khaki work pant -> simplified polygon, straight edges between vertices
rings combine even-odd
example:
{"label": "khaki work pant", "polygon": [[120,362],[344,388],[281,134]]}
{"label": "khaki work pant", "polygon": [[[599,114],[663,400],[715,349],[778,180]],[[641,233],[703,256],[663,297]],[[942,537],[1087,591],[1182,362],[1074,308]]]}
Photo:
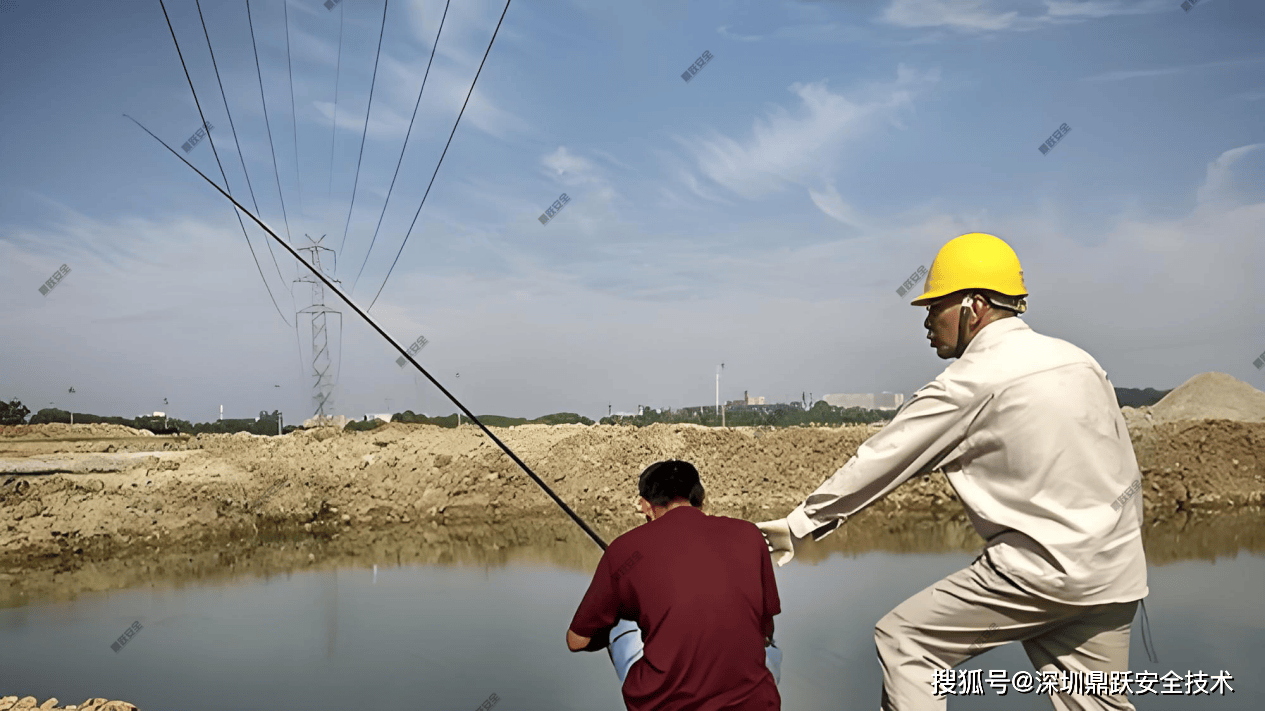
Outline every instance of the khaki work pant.
{"label": "khaki work pant", "polygon": [[[948,707],[945,694],[933,695],[933,671],[954,668],[973,657],[1010,642],[1020,641],[1038,672],[1125,672],[1128,668],[1130,626],[1139,602],[1081,606],[1062,604],[1032,595],[1008,580],[983,555],[970,566],[947,577],[911,597],[881,619],[875,627],[875,641],[884,676],[883,711],[943,711]],[[1072,695],[1060,693],[1049,696],[1057,711],[1134,710],[1126,695]],[[986,684],[984,693],[995,693]]]}

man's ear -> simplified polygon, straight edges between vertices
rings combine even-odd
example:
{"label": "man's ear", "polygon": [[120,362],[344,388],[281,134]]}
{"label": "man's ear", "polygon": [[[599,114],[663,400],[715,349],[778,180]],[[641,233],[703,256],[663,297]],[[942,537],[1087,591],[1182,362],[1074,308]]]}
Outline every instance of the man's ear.
{"label": "man's ear", "polygon": [[645,516],[653,518],[653,509],[649,501],[643,497],[639,497],[639,507],[641,511]]}
{"label": "man's ear", "polygon": [[976,321],[975,330],[980,329],[990,321],[991,304],[981,293],[975,292],[972,295],[972,320]]}

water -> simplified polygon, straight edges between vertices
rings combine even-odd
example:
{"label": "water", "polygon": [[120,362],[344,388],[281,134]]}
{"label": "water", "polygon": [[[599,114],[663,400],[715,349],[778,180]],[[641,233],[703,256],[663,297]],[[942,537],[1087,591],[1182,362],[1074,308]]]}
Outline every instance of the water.
{"label": "water", "polygon": [[[488,553],[489,564],[395,566],[394,561],[365,559],[362,566],[87,594],[66,602],[40,601],[0,610],[0,693],[59,698],[64,705],[96,696],[131,701],[145,711],[306,711],[329,709],[476,709],[495,692],[498,711],[623,709],[616,678],[606,654],[569,653],[564,633],[588,583],[598,549],[582,542],[571,551],[521,549]],[[781,692],[785,709],[876,709],[882,683],[871,637],[874,623],[901,600],[972,561],[971,551],[909,552],[910,539],[830,537],[776,572],[784,611],[777,619],[777,639],[785,654]],[[1208,536],[1233,541],[1243,537],[1238,524],[1213,536],[1207,529],[1183,537],[1194,546],[1186,554],[1157,546],[1157,557],[1172,561],[1151,565],[1148,610],[1160,664],[1148,662],[1136,621],[1130,658],[1132,670],[1230,672],[1235,693],[1222,696],[1144,696],[1133,699],[1140,709],[1258,709],[1265,685],[1259,674],[1265,653],[1265,615],[1262,611],[1265,558],[1258,544],[1207,554]],[[949,709],[1050,709],[1049,701],[1031,694],[998,696],[988,687],[984,697],[950,697]],[[1019,644],[984,654],[962,668],[1032,670]],[[117,654],[109,646],[136,620],[143,627]],[[568,567],[547,560],[581,561]]]}

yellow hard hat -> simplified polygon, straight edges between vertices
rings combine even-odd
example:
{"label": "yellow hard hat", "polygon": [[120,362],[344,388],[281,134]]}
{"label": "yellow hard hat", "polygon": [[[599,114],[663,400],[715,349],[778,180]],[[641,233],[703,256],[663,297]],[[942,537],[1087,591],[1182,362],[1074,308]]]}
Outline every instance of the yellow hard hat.
{"label": "yellow hard hat", "polygon": [[1006,242],[995,236],[981,233],[968,233],[955,238],[946,243],[937,254],[926,279],[923,295],[910,303],[916,306],[925,306],[946,295],[963,290],[986,290],[1007,296],[1021,298],[1027,296],[1021,264],[1015,252]]}

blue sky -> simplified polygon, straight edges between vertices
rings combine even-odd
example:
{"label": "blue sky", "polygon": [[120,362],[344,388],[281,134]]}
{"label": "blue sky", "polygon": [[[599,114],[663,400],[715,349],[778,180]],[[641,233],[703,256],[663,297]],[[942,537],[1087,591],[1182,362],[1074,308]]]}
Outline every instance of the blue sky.
{"label": "blue sky", "polygon": [[[946,367],[926,344],[921,310],[895,290],[948,240],[965,232],[986,231],[1009,241],[1024,264],[1032,328],[1086,348],[1120,387],[1174,387],[1199,372],[1222,371],[1262,388],[1265,375],[1251,364],[1265,348],[1261,269],[1265,261],[1265,6],[1248,1],[1204,0],[1187,13],[1177,0],[893,0],[834,2],[513,0],[407,244],[408,230],[506,5],[478,0],[451,3],[396,182],[373,248],[369,250],[446,6],[444,0],[389,1],[360,172],[356,170],[383,14],[381,1],[347,0],[330,12],[317,0],[257,0],[250,4],[268,110],[263,109],[244,1],[202,3],[231,125],[193,0],[167,0],[168,11],[233,194],[297,247],[308,233],[339,253],[334,278],[366,309],[406,245],[370,314],[404,346],[426,335],[420,362],[476,412],[529,416],[564,410],[589,414],[713,403],[716,365],[724,361],[723,399],[749,392],[776,402],[833,392],[914,391]],[[12,0],[0,6],[0,280],[1,398],[128,416],[159,409],[196,422],[282,408],[289,423],[311,413],[310,324],[294,313],[311,303],[292,256],[246,219],[257,267],[227,200],[122,114],[134,117],[179,152],[201,121],[159,3]],[[335,410],[353,416],[390,409],[450,413],[454,408],[334,295],[325,301],[343,311]],[[186,155],[193,165],[222,185],[210,141]],[[536,218],[564,192],[572,201],[545,226]],[[64,263],[72,270],[46,297],[37,288]],[[688,84],[679,76],[706,50],[714,57]],[[1064,122],[1072,129],[1047,155],[1037,149]],[[287,71],[287,11],[294,112]]]}

